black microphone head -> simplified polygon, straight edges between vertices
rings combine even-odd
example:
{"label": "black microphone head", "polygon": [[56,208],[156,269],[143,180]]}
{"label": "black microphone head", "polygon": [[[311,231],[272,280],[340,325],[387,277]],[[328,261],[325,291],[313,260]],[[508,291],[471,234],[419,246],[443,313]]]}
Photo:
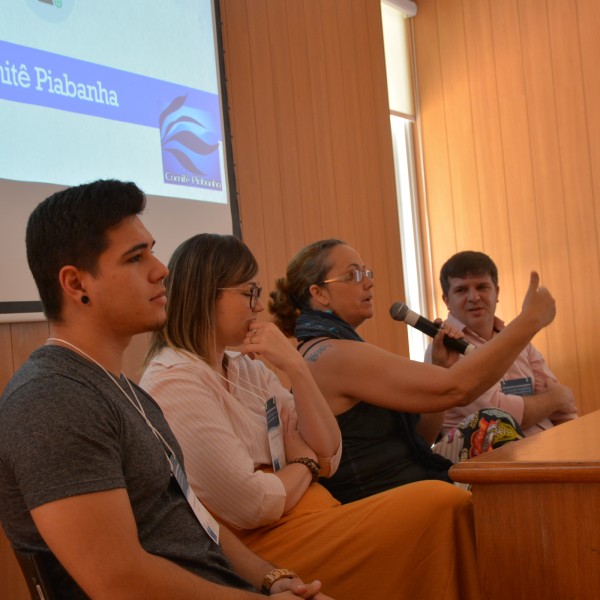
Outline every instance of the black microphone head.
{"label": "black microphone head", "polygon": [[399,301],[393,304],[390,308],[390,314],[393,319],[399,321],[403,321],[408,314],[410,310],[408,306],[404,303]]}

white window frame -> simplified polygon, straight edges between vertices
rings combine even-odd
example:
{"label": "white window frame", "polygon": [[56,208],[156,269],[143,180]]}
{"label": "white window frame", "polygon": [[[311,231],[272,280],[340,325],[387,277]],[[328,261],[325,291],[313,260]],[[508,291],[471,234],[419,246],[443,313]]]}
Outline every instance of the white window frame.
{"label": "white window frame", "polygon": [[[388,78],[390,107],[390,124],[392,136],[403,269],[405,293],[405,303],[414,311],[420,314],[427,314],[426,286],[424,273],[420,218],[416,180],[416,175],[414,134],[416,95],[413,84],[414,65],[406,56],[414,56],[412,45],[412,36],[406,33],[412,29],[408,27],[403,29],[398,17],[400,13],[405,18],[413,17],[416,13],[416,4],[408,0],[382,0],[382,18]],[[415,329],[408,327],[409,354],[411,359],[422,361],[430,339]],[[402,102],[402,105],[394,106],[396,102]],[[397,90],[399,85],[404,86],[402,90]],[[407,87],[410,93],[405,94]],[[399,49],[399,44],[405,45]],[[408,96],[408,101],[402,100]]]}

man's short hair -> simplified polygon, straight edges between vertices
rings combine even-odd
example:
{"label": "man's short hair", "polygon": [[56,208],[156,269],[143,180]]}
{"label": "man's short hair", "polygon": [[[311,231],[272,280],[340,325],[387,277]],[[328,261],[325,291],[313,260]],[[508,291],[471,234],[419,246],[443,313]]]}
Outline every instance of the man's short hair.
{"label": "man's short hair", "polygon": [[464,278],[468,276],[482,276],[489,275],[495,286],[498,286],[498,273],[496,265],[490,257],[482,252],[472,251],[463,251],[455,254],[445,262],[440,271],[440,281],[442,289],[444,295],[448,296],[450,285],[450,278]]}
{"label": "man's short hair", "polygon": [[27,223],[26,238],[27,260],[38,289],[46,317],[52,321],[61,321],[62,293],[58,274],[63,266],[71,265],[96,275],[99,255],[107,248],[107,231],[116,226],[124,219],[140,214],[145,206],[145,195],[134,183],[114,180],[100,180],[65,189],[50,196],[40,203],[31,214]]}

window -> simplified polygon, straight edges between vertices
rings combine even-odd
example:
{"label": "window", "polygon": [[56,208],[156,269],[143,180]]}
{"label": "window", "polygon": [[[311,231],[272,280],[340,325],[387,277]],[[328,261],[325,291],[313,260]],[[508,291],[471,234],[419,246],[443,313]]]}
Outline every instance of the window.
{"label": "window", "polygon": [[[414,155],[413,132],[416,111],[413,91],[412,74],[410,17],[416,15],[416,5],[408,0],[383,0],[381,3],[391,128],[394,155],[404,282],[406,297],[404,301],[411,309],[420,314],[426,313],[419,216]],[[414,328],[408,327],[409,352],[412,359],[422,361],[429,339]]]}

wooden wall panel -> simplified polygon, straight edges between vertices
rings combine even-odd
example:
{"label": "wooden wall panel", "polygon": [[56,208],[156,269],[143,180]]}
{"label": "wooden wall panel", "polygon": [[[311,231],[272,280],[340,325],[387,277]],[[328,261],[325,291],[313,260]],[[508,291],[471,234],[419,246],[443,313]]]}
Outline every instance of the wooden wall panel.
{"label": "wooden wall panel", "polygon": [[[489,248],[494,248],[494,259],[500,265],[508,265],[509,269],[503,268],[503,272],[512,272],[512,252],[510,243],[506,243],[507,233],[510,242],[510,227],[504,173],[501,169],[490,169],[489,165],[502,165],[503,153],[500,116],[494,59],[493,28],[490,6],[486,3],[468,3],[463,4],[465,31],[474,32],[466,38],[469,89],[471,101],[475,158],[478,192],[480,199],[480,227],[482,231],[481,247],[485,251]],[[512,314],[516,314],[515,299],[513,295],[503,293],[503,307]]]}
{"label": "wooden wall panel", "polygon": [[[304,121],[309,124],[303,129],[310,133],[310,142],[304,145],[299,157],[299,168],[302,173],[306,173],[307,177],[302,178],[303,187],[302,204],[307,220],[316,239],[325,238],[338,221],[339,202],[337,201],[335,158],[333,150],[333,117],[329,111],[319,109],[329,105],[332,92],[335,88],[332,76],[339,71],[325,59],[328,55],[326,44],[330,33],[326,35],[322,20],[314,18],[311,22],[311,26],[304,28],[306,36],[306,59],[308,64],[311,111],[299,125],[302,129]],[[314,14],[319,6],[320,0],[313,0],[305,3],[291,3],[292,8],[302,6],[305,22],[307,15]],[[328,198],[328,202],[319,202],[319,197]],[[299,141],[303,141],[304,137],[300,134]]]}
{"label": "wooden wall panel", "polygon": [[[504,40],[502,44],[494,41],[494,64],[498,97],[502,154],[501,161],[493,168],[487,167],[487,171],[502,171],[506,187],[506,205],[509,223],[505,229],[498,227],[498,234],[506,236],[487,249],[492,253],[501,274],[502,289],[500,297],[502,313],[511,319],[520,308],[527,285],[529,270],[541,264],[537,235],[518,235],[524,224],[535,225],[537,208],[534,201],[533,180],[531,169],[531,152],[526,99],[523,90],[523,70],[521,44],[517,11],[517,1],[510,2],[490,3],[493,40]],[[544,332],[537,336],[536,344],[542,352],[547,353],[546,337]],[[510,252],[510,257],[495,254],[502,248]],[[510,310],[511,302],[514,309]]]}
{"label": "wooden wall panel", "polygon": [[[16,368],[20,365],[19,360],[23,361],[23,355],[27,356],[34,347],[27,349],[40,333],[39,323],[31,329],[25,324],[7,324],[0,324],[0,395]],[[26,600],[30,598],[26,584],[8,540],[0,526],[0,598],[14,600]],[[13,346],[13,339],[17,339],[18,352],[19,357],[15,356],[15,350]],[[47,324],[45,330],[41,329],[41,334],[44,341],[48,334]]]}
{"label": "wooden wall panel", "polygon": [[544,282],[555,294],[560,310],[555,325],[547,330],[548,345],[546,357],[551,365],[561,364],[562,378],[570,384],[579,395],[579,384],[576,369],[577,346],[570,348],[563,344],[561,327],[573,326],[573,298],[569,273],[571,261],[568,234],[565,226],[566,214],[564,187],[557,122],[556,90],[553,69],[548,21],[549,17],[546,0],[535,0],[519,6],[519,20],[523,53],[524,75],[524,88],[528,106],[528,117],[532,156],[531,166],[533,175],[536,212],[535,228],[522,225],[522,236],[537,232],[541,258],[540,271]]}
{"label": "wooden wall panel", "polygon": [[13,361],[13,355],[11,331],[11,325],[7,323],[5,324],[0,324],[0,390],[3,390],[6,384],[14,372]]}
{"label": "wooden wall panel", "polygon": [[123,372],[133,381],[138,383],[143,373],[145,356],[147,351],[151,333],[144,333],[134,336],[130,344],[124,353],[123,364]]}
{"label": "wooden wall panel", "polygon": [[574,389],[582,413],[600,408],[597,390],[600,384],[594,341],[600,329],[592,317],[600,289],[600,260],[599,195],[600,147],[596,133],[600,124],[600,77],[594,61],[600,49],[600,9],[594,0],[420,0],[414,26],[423,152],[424,198],[431,239],[431,260],[436,292],[431,315],[445,315],[437,276],[440,266],[454,251],[477,248],[490,254],[499,265],[501,290],[498,314],[509,321],[518,312],[531,269],[537,269],[557,300],[558,313],[555,322],[535,339],[536,343],[561,381]]}
{"label": "wooden wall panel", "polygon": [[[557,124],[564,202],[565,225],[569,256],[566,277],[570,282],[572,309],[562,322],[573,327],[577,342],[574,354],[563,356],[561,363],[569,364],[574,379],[579,374],[580,393],[587,395],[598,390],[586,387],[583,373],[596,371],[597,337],[585,316],[595,313],[600,292],[600,263],[596,236],[595,207],[596,203],[593,193],[592,168],[588,139],[597,135],[588,128],[580,45],[571,42],[579,39],[579,26],[577,18],[577,2],[573,0],[562,2],[551,0],[548,5],[550,47],[556,92]],[[590,274],[596,274],[590,281]],[[567,348],[566,353],[573,351]]]}
{"label": "wooden wall panel", "polygon": [[[480,207],[469,205],[469,198],[478,193],[478,184],[475,155],[474,127],[471,108],[471,101],[469,85],[469,68],[463,18],[461,12],[452,10],[451,3],[438,3],[438,20],[445,113],[454,116],[446,121],[446,128],[449,146],[452,150],[449,155],[451,187],[447,192],[453,199],[453,216],[456,240],[459,244],[469,234],[480,248],[482,244]],[[435,214],[431,212],[430,219],[437,221]]]}
{"label": "wooden wall panel", "polygon": [[367,340],[407,355],[405,326],[389,327],[388,309],[392,302],[403,297],[403,289],[391,137],[388,112],[380,7],[378,0],[283,0],[276,3],[262,0],[223,0],[221,4],[234,155],[243,237],[260,261],[262,285],[270,290],[294,253],[309,242],[328,237],[340,237],[355,246],[366,262],[376,270],[376,318],[361,328]]}
{"label": "wooden wall panel", "polygon": [[[49,335],[48,324],[44,322],[28,323],[0,324],[0,394],[12,375],[27,358],[34,349],[43,344]],[[30,597],[23,577],[10,545],[1,528],[0,529],[0,598],[9,598],[13,600],[26,600]]]}
{"label": "wooden wall panel", "polygon": [[[454,252],[456,247],[453,207],[447,200],[451,184],[449,153],[444,104],[441,61],[437,19],[437,7],[434,2],[419,4],[418,13],[420,21],[413,20],[415,52],[419,65],[426,64],[427,68],[417,70],[416,76],[419,98],[418,114],[420,139],[415,140],[419,147],[416,153],[421,167],[419,182],[419,188],[422,211],[421,222],[426,227],[431,214],[436,219],[431,229],[438,234],[435,238],[427,235],[422,236],[426,249],[426,274],[430,284],[426,287],[428,305],[433,307],[439,299],[437,281],[436,264],[433,257],[448,256]],[[435,166],[435,177],[425,177],[424,172],[429,173],[429,163]],[[443,235],[439,233],[443,223],[444,227]],[[437,316],[445,313],[437,311]]]}
{"label": "wooden wall panel", "polygon": [[[313,200],[318,197],[319,181],[318,163],[314,149],[321,141],[320,131],[308,111],[297,110],[296,106],[312,106],[314,102],[313,97],[319,86],[315,86],[312,79],[315,74],[319,78],[322,68],[314,69],[309,58],[305,6],[301,3],[289,2],[283,3],[275,3],[281,11],[277,17],[288,25],[285,30],[289,47],[289,60],[285,66],[290,81],[289,85],[285,84],[285,74],[275,73],[276,78],[282,82],[282,86],[277,87],[289,88],[289,97],[282,97],[282,102],[289,125],[281,139],[281,147],[289,146],[290,161],[282,161],[282,168],[293,171],[294,179],[282,184],[286,194],[282,198],[287,217],[286,226],[286,245],[296,248],[302,247],[306,227],[315,222],[322,222],[321,205]],[[282,40],[274,38],[275,47],[280,48]],[[274,33],[279,29],[275,26]]]}
{"label": "wooden wall panel", "polygon": [[0,526],[0,598],[8,600],[30,600],[30,595],[26,583],[8,540]]}
{"label": "wooden wall panel", "polygon": [[[352,215],[351,203],[353,186],[352,177],[358,165],[350,151],[350,134],[355,125],[347,112],[348,106],[343,99],[346,95],[344,89],[345,81],[342,69],[342,57],[340,53],[340,33],[337,21],[337,7],[335,2],[329,4],[318,2],[313,4],[311,14],[321,14],[321,19],[315,19],[322,24],[322,46],[327,94],[327,103],[314,108],[315,115],[323,112],[329,116],[332,163],[332,171],[334,178],[334,186],[332,200],[336,207],[333,221],[327,224],[332,232],[339,228],[343,220],[343,235],[339,233],[335,235],[326,229],[314,230],[314,239],[333,237],[341,237],[349,240],[355,238],[353,223],[347,218]],[[331,111],[326,108],[336,104],[337,110]],[[315,153],[320,157],[320,149]],[[321,193],[318,198],[324,198]]]}
{"label": "wooden wall panel", "polygon": [[34,349],[44,344],[49,336],[49,327],[46,321],[41,322],[23,323],[16,323],[11,325],[13,360],[14,369],[17,370],[22,363],[26,360]]}
{"label": "wooden wall panel", "polygon": [[[598,69],[598,33],[600,29],[600,3],[590,2],[577,4],[577,21],[580,38],[581,64],[585,99],[587,125],[589,134],[587,139],[592,167],[593,199],[600,198],[600,169],[595,168],[600,162],[600,136],[590,133],[600,131],[600,111],[594,106],[600,97],[600,69]],[[596,232],[594,237],[596,245],[596,252],[600,252],[600,207],[597,200],[594,204],[594,214],[589,216],[595,220]]]}

